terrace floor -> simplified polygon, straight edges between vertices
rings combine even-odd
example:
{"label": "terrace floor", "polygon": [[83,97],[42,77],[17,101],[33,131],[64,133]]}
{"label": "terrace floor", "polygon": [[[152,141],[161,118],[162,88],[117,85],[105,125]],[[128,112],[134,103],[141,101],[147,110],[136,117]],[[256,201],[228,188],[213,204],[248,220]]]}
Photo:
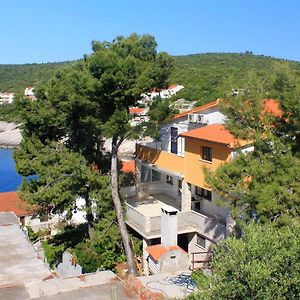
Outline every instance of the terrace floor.
{"label": "terrace floor", "polygon": [[161,214],[161,209],[164,205],[168,205],[173,207],[180,211],[180,203],[173,198],[170,197],[164,194],[156,194],[154,195],[145,195],[144,197],[140,198],[135,197],[131,198],[127,198],[126,201],[129,205],[133,207],[139,212],[145,216],[153,217],[156,216],[160,216]]}

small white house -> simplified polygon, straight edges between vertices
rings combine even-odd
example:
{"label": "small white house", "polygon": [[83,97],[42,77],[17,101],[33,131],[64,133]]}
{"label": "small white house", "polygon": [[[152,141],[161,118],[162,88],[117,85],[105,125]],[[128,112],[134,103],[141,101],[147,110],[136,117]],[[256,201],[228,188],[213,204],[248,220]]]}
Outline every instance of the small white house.
{"label": "small white house", "polygon": [[10,104],[12,103],[14,98],[14,94],[12,93],[0,93],[0,104]]}
{"label": "small white house", "polygon": [[182,85],[172,84],[174,85],[170,85],[167,89],[163,89],[153,88],[150,92],[141,95],[143,99],[148,100],[152,100],[156,97],[160,96],[162,99],[166,99],[171,97],[172,96],[177,94],[180,90],[184,88],[184,86]]}
{"label": "small white house", "polygon": [[181,90],[185,87],[182,85],[172,84],[174,85],[170,85],[168,88],[168,89],[170,96],[175,95]]}
{"label": "small white house", "polygon": [[34,91],[34,87],[26,87],[25,90],[24,94],[25,96],[29,96],[30,97],[35,96]]}

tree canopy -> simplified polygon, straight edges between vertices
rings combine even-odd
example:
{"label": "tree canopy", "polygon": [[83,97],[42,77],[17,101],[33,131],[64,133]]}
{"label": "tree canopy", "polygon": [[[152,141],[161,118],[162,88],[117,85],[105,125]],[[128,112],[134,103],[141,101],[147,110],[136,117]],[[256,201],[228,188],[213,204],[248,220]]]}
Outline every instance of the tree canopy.
{"label": "tree canopy", "polygon": [[[157,53],[156,48],[157,44],[153,36],[132,34],[126,38],[121,36],[117,37],[111,42],[92,42],[92,48],[93,52],[76,65],[60,70],[44,85],[36,89],[37,102],[30,102],[21,95],[17,101],[17,105],[22,113],[23,123],[23,140],[16,154],[18,170],[24,175],[38,175],[29,182],[24,182],[22,188],[23,194],[34,203],[52,210],[65,210],[72,211],[76,198],[80,196],[85,199],[87,210],[87,219],[89,226],[89,234],[92,244],[97,221],[92,212],[92,204],[110,200],[102,196],[100,191],[108,188],[107,178],[111,179],[111,196],[113,201],[130,272],[134,274],[134,263],[130,242],[125,223],[123,211],[119,194],[118,171],[118,149],[123,141],[127,138],[136,137],[137,127],[131,127],[129,121],[131,117],[129,113],[129,106],[134,105],[142,93],[147,91],[156,86],[164,86],[172,65],[172,59],[165,53]],[[103,144],[103,138],[111,138],[111,153],[104,153]]]}
{"label": "tree canopy", "polygon": [[[254,151],[238,155],[236,159],[223,165],[213,174],[207,174],[207,180],[212,188],[231,201],[236,217],[244,219],[249,217],[258,221],[264,222],[270,220],[278,224],[286,224],[290,222],[299,222],[300,210],[299,160],[298,156],[299,148],[299,122],[300,96],[299,89],[300,81],[286,65],[280,65],[275,68],[273,75],[261,82],[255,74],[251,74],[247,83],[237,96],[227,96],[223,108],[228,118],[226,125],[236,136],[252,140]],[[274,96],[282,113],[275,115],[265,110],[265,98]]]}
{"label": "tree canopy", "polygon": [[300,262],[299,252],[300,240],[300,232],[299,227],[284,227],[279,229],[269,225],[259,225],[251,224],[244,228],[244,234],[242,238],[238,239],[234,237],[227,238],[218,246],[214,248],[214,256],[212,264],[212,276],[207,276],[199,272],[193,275],[198,280],[199,286],[199,291],[190,299],[237,299],[241,300],[245,299],[260,299],[264,300],[273,299],[298,299],[300,291],[300,276],[299,272]]}

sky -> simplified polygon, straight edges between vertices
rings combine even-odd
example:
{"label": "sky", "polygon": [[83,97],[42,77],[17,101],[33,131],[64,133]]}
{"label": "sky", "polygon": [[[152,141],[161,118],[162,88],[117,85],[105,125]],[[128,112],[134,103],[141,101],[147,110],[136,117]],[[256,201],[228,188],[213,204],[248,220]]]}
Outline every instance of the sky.
{"label": "sky", "polygon": [[256,54],[300,61],[300,0],[294,0],[120,0],[0,0],[0,20],[1,24],[0,35],[0,64],[13,64],[53,62],[78,59],[91,52],[91,44],[92,40],[105,41],[110,41],[119,35],[127,36],[134,32],[141,34],[148,33],[154,35],[158,44],[158,51],[165,51],[172,55],[181,55],[214,52],[230,52],[239,53],[247,51],[251,51]]}

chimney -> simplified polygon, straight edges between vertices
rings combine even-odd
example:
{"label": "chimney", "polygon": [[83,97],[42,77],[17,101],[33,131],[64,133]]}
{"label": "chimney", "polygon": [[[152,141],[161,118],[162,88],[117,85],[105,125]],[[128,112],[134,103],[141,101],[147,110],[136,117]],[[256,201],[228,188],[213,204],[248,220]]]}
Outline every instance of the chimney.
{"label": "chimney", "polygon": [[173,246],[177,246],[177,225],[178,221],[177,220],[177,216],[178,210],[173,207],[166,205],[161,208],[161,245],[167,247]]}

